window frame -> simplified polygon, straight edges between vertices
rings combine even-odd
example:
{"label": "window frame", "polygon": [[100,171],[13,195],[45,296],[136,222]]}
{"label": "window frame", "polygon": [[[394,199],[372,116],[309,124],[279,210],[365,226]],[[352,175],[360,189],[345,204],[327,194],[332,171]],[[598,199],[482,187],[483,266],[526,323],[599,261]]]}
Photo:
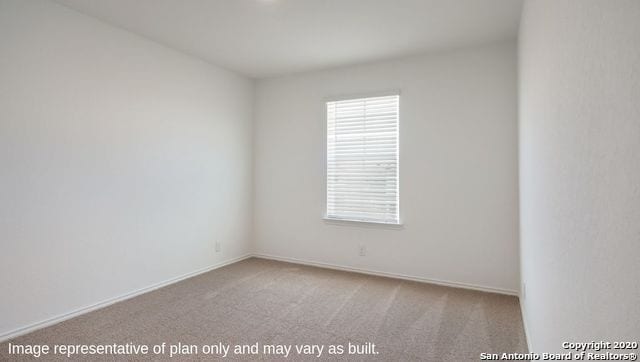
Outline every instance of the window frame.
{"label": "window frame", "polygon": [[[404,229],[404,224],[402,214],[400,195],[401,184],[400,179],[400,160],[402,143],[400,135],[401,106],[401,93],[400,89],[391,89],[393,90],[349,94],[338,96],[325,97],[322,101],[323,128],[322,137],[323,152],[322,159],[323,178],[322,181],[322,219],[326,225],[351,226],[371,228],[400,229]],[[375,97],[382,97],[384,96],[398,96],[398,140],[397,163],[398,170],[397,177],[397,195],[398,219],[397,223],[383,222],[365,220],[334,218],[327,216],[327,199],[328,195],[327,186],[327,174],[328,170],[327,165],[327,147],[328,125],[327,103],[338,101]]]}

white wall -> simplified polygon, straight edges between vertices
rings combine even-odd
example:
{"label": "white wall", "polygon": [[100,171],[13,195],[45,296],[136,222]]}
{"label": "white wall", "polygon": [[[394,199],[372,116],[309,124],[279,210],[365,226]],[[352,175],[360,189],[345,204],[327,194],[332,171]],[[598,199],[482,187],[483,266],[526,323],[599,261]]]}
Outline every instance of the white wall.
{"label": "white wall", "polygon": [[[250,251],[251,205],[251,127],[253,82],[47,1],[0,0],[0,337],[10,331],[245,254]],[[214,239],[222,242],[222,253],[214,253]]]}
{"label": "white wall", "polygon": [[[254,137],[254,231],[256,252],[263,254],[454,282],[517,292],[519,283],[518,243],[516,46],[512,41],[477,48],[259,81],[256,90]],[[382,91],[390,89],[401,89],[400,149],[401,217],[405,224],[403,230],[395,230],[326,224],[322,219],[323,207],[324,97]],[[361,242],[367,246],[367,257],[358,257],[358,246]]]}
{"label": "white wall", "polygon": [[525,3],[520,35],[520,164],[522,282],[526,284],[526,295],[523,299],[524,314],[533,350],[537,352],[563,351],[561,341],[637,340],[640,335],[640,162],[640,2],[635,0],[602,1],[598,0],[536,0]]}

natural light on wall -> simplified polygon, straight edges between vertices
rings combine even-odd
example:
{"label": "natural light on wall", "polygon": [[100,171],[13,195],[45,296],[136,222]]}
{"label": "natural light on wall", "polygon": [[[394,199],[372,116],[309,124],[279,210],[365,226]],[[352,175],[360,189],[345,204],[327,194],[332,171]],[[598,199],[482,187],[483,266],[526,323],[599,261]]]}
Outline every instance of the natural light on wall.
{"label": "natural light on wall", "polygon": [[399,95],[389,95],[327,102],[326,204],[326,218],[330,219],[358,221],[391,224],[399,224]]}

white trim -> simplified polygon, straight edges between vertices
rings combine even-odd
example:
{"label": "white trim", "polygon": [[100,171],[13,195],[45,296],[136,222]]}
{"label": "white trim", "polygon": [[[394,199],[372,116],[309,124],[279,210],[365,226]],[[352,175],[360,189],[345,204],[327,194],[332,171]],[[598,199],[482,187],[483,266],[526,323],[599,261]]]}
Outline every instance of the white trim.
{"label": "white trim", "polygon": [[[137,296],[215,269],[235,263],[253,257],[312,266],[324,268],[392,278],[445,286],[500,294],[517,296],[519,292],[512,290],[436,279],[412,276],[396,273],[392,273],[338,265],[329,263],[311,261],[294,258],[277,256],[258,253],[248,254],[219,263],[140,289],[60,315],[0,334],[0,343],[14,338],[61,322],[72,318]],[[532,351],[522,300],[520,306],[527,345],[530,353]]]}
{"label": "white trim", "polygon": [[34,323],[0,334],[0,342],[2,342],[61,322],[86,313],[111,305],[166,286],[203,273],[247,259],[252,257],[252,254],[245,254],[245,255],[215,264],[183,275],[146,287],[115,297],[84,307]]}
{"label": "white trim", "polygon": [[525,316],[526,316],[525,309],[522,298],[522,296],[519,296],[519,301],[523,326],[526,344],[527,344],[528,352],[531,353],[533,352],[532,345],[531,346],[530,336],[527,323]]}
{"label": "white trim", "polygon": [[375,97],[396,96],[394,95],[401,96],[401,89],[397,88],[398,89],[393,89],[380,91],[362,92],[351,93],[347,94],[340,94],[342,95],[324,97],[323,100],[324,103],[363,98]]}
{"label": "white trim", "polygon": [[397,223],[390,223],[360,220],[334,218],[326,217],[326,216],[322,218],[326,224],[348,226],[367,227],[392,229],[393,230],[400,230],[404,228],[404,226],[401,222]]}
{"label": "white trim", "polygon": [[407,280],[430,284],[480,291],[513,296],[518,296],[518,292],[514,290],[465,283],[413,276],[397,273],[384,272],[375,270],[352,267],[322,262],[313,261],[294,258],[277,256],[266,254],[256,253],[251,256],[258,258],[280,261],[323,268],[330,269],[352,272],[363,274],[379,276],[397,279]]}

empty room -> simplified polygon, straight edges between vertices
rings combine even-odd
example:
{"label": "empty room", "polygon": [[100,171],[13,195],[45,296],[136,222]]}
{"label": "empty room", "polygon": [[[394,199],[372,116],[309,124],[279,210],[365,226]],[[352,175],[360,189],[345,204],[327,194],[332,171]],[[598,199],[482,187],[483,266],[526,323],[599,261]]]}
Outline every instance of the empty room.
{"label": "empty room", "polygon": [[0,0],[0,361],[274,360],[405,361],[562,360],[637,361],[640,339],[640,0]]}

